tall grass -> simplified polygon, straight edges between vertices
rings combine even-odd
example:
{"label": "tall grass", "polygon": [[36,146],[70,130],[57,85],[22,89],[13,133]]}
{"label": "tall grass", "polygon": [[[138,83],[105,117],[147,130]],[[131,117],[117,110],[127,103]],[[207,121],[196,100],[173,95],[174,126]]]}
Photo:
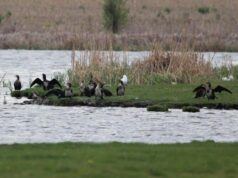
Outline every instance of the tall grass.
{"label": "tall grass", "polygon": [[189,50],[178,52],[173,51],[171,52],[166,52],[162,50],[159,47],[155,47],[150,53],[147,57],[140,59],[129,61],[125,50],[123,53],[123,59],[121,59],[112,51],[107,52],[94,50],[81,52],[78,60],[74,58],[71,61],[73,66],[70,72],[71,80],[78,82],[84,80],[88,80],[91,74],[98,80],[105,82],[111,85],[115,85],[124,73],[128,76],[130,84],[134,84],[138,85],[145,84],[155,84],[161,82],[161,81],[170,82],[188,83],[193,82],[198,78],[210,76],[213,72],[212,64],[208,61],[204,60],[203,56]]}

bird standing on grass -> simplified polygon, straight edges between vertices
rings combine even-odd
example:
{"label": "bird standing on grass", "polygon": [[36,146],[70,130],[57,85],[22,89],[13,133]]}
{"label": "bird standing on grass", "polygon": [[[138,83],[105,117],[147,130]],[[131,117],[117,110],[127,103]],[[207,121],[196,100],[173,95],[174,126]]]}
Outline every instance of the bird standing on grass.
{"label": "bird standing on grass", "polygon": [[122,81],[124,85],[127,85],[128,81],[128,79],[126,75],[124,74],[122,78],[121,77],[121,81]]}
{"label": "bird standing on grass", "polygon": [[211,84],[210,82],[205,83],[207,84],[203,84],[197,87],[192,91],[195,93],[196,93],[195,96],[195,98],[203,97],[207,97],[208,100],[217,98],[215,95],[215,91],[216,92],[222,93],[220,92],[225,91],[231,94],[232,94],[232,92],[224,87],[219,85],[217,86],[215,87],[217,88],[212,89]]}
{"label": "bird standing on grass", "polygon": [[99,83],[98,83],[95,89],[95,99],[97,99],[97,97],[100,97],[100,99],[103,99],[103,94],[102,90],[103,84]]}
{"label": "bird standing on grass", "polygon": [[117,94],[117,96],[123,96],[125,93],[125,86],[121,80],[120,79],[116,90]]}
{"label": "bird standing on grass", "polygon": [[111,91],[105,88],[104,89],[105,84],[101,82],[98,82],[96,87],[95,90],[95,98],[100,97],[102,100],[103,98],[103,96],[112,96],[112,95]]}
{"label": "bird standing on grass", "polygon": [[17,78],[15,82],[14,83],[14,89],[17,90],[21,90],[22,86],[19,75],[16,75],[16,79]]}
{"label": "bird standing on grass", "polygon": [[42,74],[43,80],[42,80],[38,78],[37,78],[31,83],[30,87],[31,87],[36,84],[38,84],[38,85],[43,87],[44,90],[48,90],[53,89],[55,85],[57,85],[61,88],[62,88],[59,82],[55,79],[50,80],[50,81],[46,79],[46,75],[44,74]]}
{"label": "bird standing on grass", "polygon": [[128,79],[126,75],[124,74],[122,78],[120,79],[116,90],[117,96],[123,96],[125,93],[125,85],[127,85],[128,81]]}
{"label": "bird standing on grass", "polygon": [[49,90],[45,95],[45,97],[47,97],[51,95],[54,95],[60,97],[58,98],[72,97],[73,95],[72,84],[69,82],[68,82],[65,89],[64,90],[56,88],[54,89]]}

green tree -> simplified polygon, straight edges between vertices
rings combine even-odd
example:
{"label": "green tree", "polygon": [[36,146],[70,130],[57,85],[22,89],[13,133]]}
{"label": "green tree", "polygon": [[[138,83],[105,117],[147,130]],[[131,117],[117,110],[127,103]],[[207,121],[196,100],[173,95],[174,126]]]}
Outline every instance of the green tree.
{"label": "green tree", "polygon": [[127,22],[127,21],[129,10],[126,6],[126,1],[124,0],[104,0],[103,11],[104,28],[109,31],[111,31],[114,33],[118,33],[118,32]]}

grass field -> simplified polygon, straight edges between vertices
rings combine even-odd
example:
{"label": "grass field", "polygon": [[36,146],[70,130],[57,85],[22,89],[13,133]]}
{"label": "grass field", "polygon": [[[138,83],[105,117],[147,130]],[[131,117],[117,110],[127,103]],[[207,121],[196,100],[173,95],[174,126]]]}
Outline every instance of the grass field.
{"label": "grass field", "polygon": [[192,46],[197,50],[234,51],[238,51],[238,22],[236,17],[238,16],[238,1],[232,0],[223,1],[217,0],[199,0],[195,1],[189,0],[131,0],[127,1],[127,5],[130,10],[128,24],[119,35],[111,35],[105,32],[102,25],[102,8],[103,0],[56,0],[44,0],[40,1],[30,0],[0,0],[0,16],[5,17],[10,12],[10,16],[1,20],[0,27],[0,48],[15,48],[54,49],[72,49],[72,42],[76,43],[76,48],[82,49],[92,47],[107,49],[112,45],[114,49],[128,49],[133,50],[150,49],[152,43],[157,42],[165,49],[169,49],[177,43],[184,42]]}
{"label": "grass field", "polygon": [[150,145],[135,143],[128,144],[118,143],[97,144],[87,143],[71,143],[49,144],[34,144],[12,145],[0,145],[0,176],[4,178],[67,178],[79,178],[77,177],[91,178],[95,177],[100,178],[111,177],[115,178],[128,177],[142,178],[146,177],[150,178],[159,177],[168,178],[166,177],[201,178],[222,178],[226,177],[233,178],[237,177],[238,171],[238,156],[237,151],[238,147],[238,143],[225,143],[203,142],[194,142],[187,144],[170,144]]}

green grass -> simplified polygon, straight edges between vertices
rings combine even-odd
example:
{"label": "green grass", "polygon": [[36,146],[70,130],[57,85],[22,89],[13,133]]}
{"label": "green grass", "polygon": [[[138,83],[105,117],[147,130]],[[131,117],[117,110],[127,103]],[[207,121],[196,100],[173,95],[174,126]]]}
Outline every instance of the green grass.
{"label": "green grass", "polygon": [[[238,106],[238,102],[237,100],[238,96],[238,92],[237,81],[232,81],[228,82],[222,81],[213,81],[212,84],[214,88],[218,85],[221,85],[227,88],[233,92],[233,95],[226,92],[216,94],[218,98],[214,100],[208,100],[205,98],[201,98],[195,99],[192,90],[197,86],[202,83],[186,84],[178,84],[174,85],[168,84],[163,83],[155,85],[135,86],[128,85],[126,88],[126,92],[125,96],[119,96],[121,97],[116,96],[116,86],[108,88],[113,92],[114,96],[110,97],[104,97],[104,99],[95,101],[94,97],[89,98],[87,97],[79,97],[79,88],[74,88],[75,97],[71,98],[61,99],[54,97],[50,97],[49,100],[50,102],[47,104],[56,105],[76,105],[86,101],[88,102],[105,103],[105,105],[112,103],[128,103],[133,105],[133,103],[147,103],[144,105],[159,104],[166,105],[169,107],[177,107],[181,108],[183,106],[193,105],[198,106],[214,106],[220,103],[224,104],[226,108],[233,108]],[[34,89],[26,90],[21,93],[25,93],[27,97]],[[37,88],[42,95],[44,93]]]}
{"label": "green grass", "polygon": [[0,147],[0,173],[2,178],[57,178],[76,178],[80,177],[89,178],[104,178],[111,177],[116,178],[127,177],[144,178],[165,177],[202,178],[200,177],[210,178],[237,177],[238,171],[238,143],[193,142],[188,144],[169,144],[151,145],[135,143],[130,144],[114,143],[103,144],[75,143],[45,144],[2,145]]}

